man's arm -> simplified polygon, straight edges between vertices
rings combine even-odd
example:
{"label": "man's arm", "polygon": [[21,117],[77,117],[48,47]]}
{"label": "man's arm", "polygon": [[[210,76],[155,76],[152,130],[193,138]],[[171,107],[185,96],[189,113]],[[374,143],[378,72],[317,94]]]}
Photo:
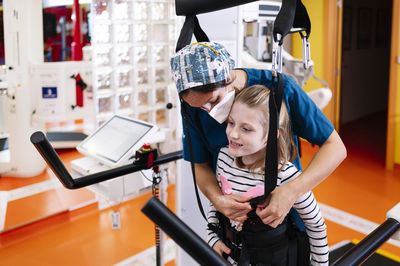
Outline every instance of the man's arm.
{"label": "man's arm", "polygon": [[271,194],[264,204],[257,208],[257,215],[262,219],[264,223],[276,228],[281,223],[288,212],[298,198],[306,192],[311,190],[315,187],[331,174],[346,157],[347,155],[346,149],[341,139],[336,131],[334,130],[329,137],[320,147],[318,151],[314,156],[312,160],[302,174],[300,174],[298,178],[285,185],[276,188]]}
{"label": "man's arm", "polygon": [[196,179],[198,185],[200,189],[203,193],[212,203],[216,209],[227,217],[235,221],[241,222],[243,223],[247,218],[247,214],[251,209],[250,205],[247,201],[251,198],[247,198],[235,195],[223,195],[218,185],[217,180],[215,174],[209,166],[208,163],[195,163]]}

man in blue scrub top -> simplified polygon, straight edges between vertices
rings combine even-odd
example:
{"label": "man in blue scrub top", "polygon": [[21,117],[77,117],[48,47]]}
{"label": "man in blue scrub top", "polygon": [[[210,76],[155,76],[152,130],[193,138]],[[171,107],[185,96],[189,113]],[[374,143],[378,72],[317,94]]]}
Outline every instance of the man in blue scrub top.
{"label": "man in blue scrub top", "polygon": [[[237,195],[223,195],[218,185],[215,175],[216,159],[220,148],[229,144],[225,132],[226,126],[224,122],[228,115],[234,98],[234,91],[238,91],[243,88],[258,84],[271,88],[272,72],[268,70],[248,69],[233,69],[234,62],[224,47],[218,43],[204,42],[189,45],[178,51],[171,61],[171,68],[178,91],[187,111],[188,125],[192,142],[197,184],[205,196],[212,202],[216,209],[229,218],[242,223],[247,219],[247,214],[251,209],[248,199]],[[297,136],[303,138],[314,144],[320,146],[312,161],[299,177],[286,185],[276,188],[262,205],[255,211],[265,224],[275,227],[281,223],[298,197],[311,190],[328,176],[346,158],[346,150],[343,143],[333,126],[321,111],[300,87],[288,76],[282,75],[284,79],[284,99],[286,103],[296,143]],[[187,133],[184,125],[184,132],[183,143],[185,160],[190,161]],[[298,169],[302,169],[298,157],[294,163]]]}

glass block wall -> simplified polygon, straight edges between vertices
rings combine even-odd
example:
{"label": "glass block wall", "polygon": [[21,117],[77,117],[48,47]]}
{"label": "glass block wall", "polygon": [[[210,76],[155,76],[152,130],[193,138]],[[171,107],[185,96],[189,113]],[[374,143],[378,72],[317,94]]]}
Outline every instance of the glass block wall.
{"label": "glass block wall", "polygon": [[171,113],[165,108],[170,98],[168,86],[173,81],[170,74],[169,59],[173,52],[176,44],[175,11],[174,0],[93,0],[91,21],[92,39],[93,81],[94,98],[96,109],[96,121],[98,125],[105,121],[114,114],[118,114],[128,116],[156,124],[161,128],[169,126]]}

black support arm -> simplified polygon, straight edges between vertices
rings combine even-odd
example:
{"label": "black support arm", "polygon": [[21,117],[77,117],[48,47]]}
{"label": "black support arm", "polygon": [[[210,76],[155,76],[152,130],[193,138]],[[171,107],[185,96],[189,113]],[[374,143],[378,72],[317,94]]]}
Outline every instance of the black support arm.
{"label": "black support arm", "polygon": [[[43,132],[38,131],[32,134],[30,139],[33,144],[60,181],[67,189],[75,189],[84,187],[90,185],[108,180],[117,177],[149,168],[148,166],[140,165],[130,164],[112,169],[73,179],[58,155],[47,139]],[[182,158],[182,151],[175,152],[159,156],[150,167],[159,165],[177,160]]]}

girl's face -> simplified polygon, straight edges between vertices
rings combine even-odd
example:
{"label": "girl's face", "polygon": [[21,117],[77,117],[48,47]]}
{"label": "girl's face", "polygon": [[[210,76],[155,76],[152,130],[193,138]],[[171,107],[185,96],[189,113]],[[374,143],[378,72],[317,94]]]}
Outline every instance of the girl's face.
{"label": "girl's face", "polygon": [[239,102],[235,102],[232,107],[230,114],[227,121],[227,127],[226,132],[229,142],[229,154],[235,157],[241,157],[244,164],[251,164],[259,160],[265,156],[265,148],[267,140],[267,132],[264,128],[262,122],[265,119],[266,113],[256,108],[251,109],[245,104]]}

